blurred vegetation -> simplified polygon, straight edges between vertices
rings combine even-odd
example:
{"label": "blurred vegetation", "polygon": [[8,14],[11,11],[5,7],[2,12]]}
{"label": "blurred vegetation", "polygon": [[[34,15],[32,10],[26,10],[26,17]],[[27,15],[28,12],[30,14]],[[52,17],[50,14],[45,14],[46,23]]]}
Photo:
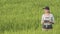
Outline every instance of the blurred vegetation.
{"label": "blurred vegetation", "polygon": [[[13,30],[14,31],[18,31],[29,30],[33,29],[31,30],[35,30],[39,29],[40,31],[41,32],[40,28],[41,30],[41,24],[40,24],[42,13],[43,15],[43,9],[42,8],[46,6],[49,6],[51,10],[50,10],[53,15],[54,15],[55,19],[54,31],[55,29],[58,33],[59,34],[60,31],[57,30],[60,30],[59,27],[60,29],[59,25],[60,27],[60,22],[59,24],[60,20],[59,22],[60,18],[60,14],[59,16],[60,10],[60,3],[59,5],[60,1],[60,0],[0,0],[0,30],[1,32]],[[53,34],[55,34],[54,32]]]}

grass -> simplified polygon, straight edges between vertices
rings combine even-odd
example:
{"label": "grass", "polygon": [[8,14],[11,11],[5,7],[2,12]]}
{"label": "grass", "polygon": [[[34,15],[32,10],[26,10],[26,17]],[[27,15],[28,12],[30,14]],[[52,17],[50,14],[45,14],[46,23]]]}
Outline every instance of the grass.
{"label": "grass", "polygon": [[[60,14],[59,16],[60,10],[60,3],[59,5],[60,1],[60,0],[0,0],[0,34],[60,34],[60,22],[59,24],[60,20]],[[52,26],[54,27],[53,30],[49,31],[43,31],[41,30],[41,26],[40,22],[41,20],[41,16],[43,13],[43,9],[42,8],[46,6],[49,6],[51,10],[50,10],[53,15],[54,15],[55,19],[55,24]]]}

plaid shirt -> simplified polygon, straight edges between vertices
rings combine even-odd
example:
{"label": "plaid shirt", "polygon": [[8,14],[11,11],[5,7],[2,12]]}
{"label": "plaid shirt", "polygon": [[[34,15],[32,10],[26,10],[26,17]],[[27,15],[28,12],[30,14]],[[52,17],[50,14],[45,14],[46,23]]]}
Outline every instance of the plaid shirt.
{"label": "plaid shirt", "polygon": [[[46,20],[50,21],[50,22],[54,23],[54,16],[52,14],[46,15],[48,14],[44,14],[42,15],[41,24]],[[48,24],[50,23],[46,23],[44,24]]]}

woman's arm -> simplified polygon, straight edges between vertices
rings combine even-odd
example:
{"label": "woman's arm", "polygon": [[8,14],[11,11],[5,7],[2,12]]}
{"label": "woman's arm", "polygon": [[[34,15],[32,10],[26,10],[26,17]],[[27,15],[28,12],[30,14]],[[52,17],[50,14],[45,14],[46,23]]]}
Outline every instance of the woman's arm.
{"label": "woman's arm", "polygon": [[45,23],[44,22],[44,15],[42,15],[41,24]]}
{"label": "woman's arm", "polygon": [[51,21],[53,25],[54,23],[54,16],[52,14]]}

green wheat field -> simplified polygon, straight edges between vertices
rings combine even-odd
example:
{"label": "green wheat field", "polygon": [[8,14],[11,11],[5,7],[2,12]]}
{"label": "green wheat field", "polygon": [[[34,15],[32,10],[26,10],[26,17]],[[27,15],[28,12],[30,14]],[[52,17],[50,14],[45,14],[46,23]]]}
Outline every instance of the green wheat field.
{"label": "green wheat field", "polygon": [[[60,0],[0,0],[0,34],[60,34]],[[50,8],[51,13],[54,15],[55,19],[55,24],[53,25],[53,29],[48,31],[42,31],[41,18],[42,15],[44,10],[42,8],[46,6],[49,6]]]}

